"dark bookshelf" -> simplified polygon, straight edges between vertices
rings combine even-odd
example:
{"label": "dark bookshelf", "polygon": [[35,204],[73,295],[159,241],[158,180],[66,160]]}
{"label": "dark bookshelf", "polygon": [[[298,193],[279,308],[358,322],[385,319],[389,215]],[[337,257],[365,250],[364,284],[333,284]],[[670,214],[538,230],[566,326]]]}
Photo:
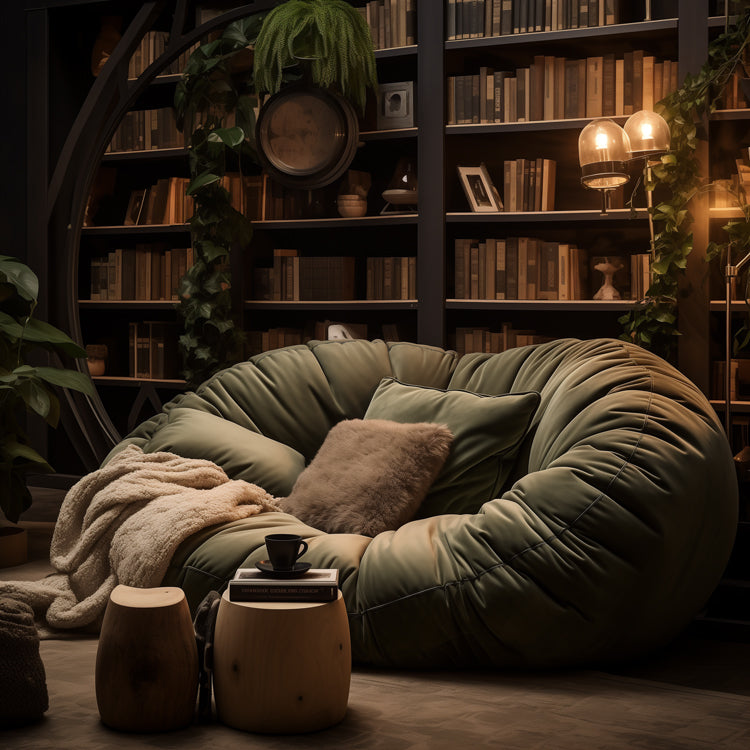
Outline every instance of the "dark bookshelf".
{"label": "dark bookshelf", "polygon": [[[618,207],[601,214],[598,194],[581,189],[574,146],[588,118],[524,122],[446,125],[446,78],[487,64],[509,71],[528,65],[536,53],[577,58],[638,47],[679,61],[681,75],[702,65],[706,32],[719,33],[724,19],[709,18],[702,0],[679,0],[679,19],[635,20],[611,25],[446,41],[445,16],[439,12],[417,13],[417,44],[376,50],[376,59],[383,82],[414,81],[415,115],[413,127],[377,131],[366,115],[353,168],[374,172],[368,216],[347,219],[328,213],[325,217],[255,220],[252,249],[232,256],[237,311],[247,331],[277,326],[303,328],[308,319],[342,318],[353,323],[361,315],[378,331],[377,316],[386,315],[421,343],[448,346],[457,327],[480,326],[488,314],[520,327],[519,316],[532,315],[542,335],[546,320],[568,320],[569,334],[585,338],[592,331],[620,335],[616,315],[632,307],[632,301],[554,300],[460,300],[450,297],[455,237],[541,233],[548,240],[581,233],[581,247],[603,234],[622,232],[626,254],[648,251],[648,225],[643,195],[634,210]],[[29,258],[42,272],[43,279],[61,279],[73,288],[84,283],[83,264],[115,247],[131,247],[141,241],[183,245],[189,238],[188,224],[123,225],[115,221],[84,227],[81,212],[99,164],[118,170],[124,191],[151,184],[156,177],[188,173],[184,147],[104,153],[121,118],[132,108],[159,108],[170,101],[179,76],[154,73],[150,80],[126,80],[124,84],[110,74],[94,79],[86,72],[99,14],[121,13],[128,28],[151,13],[155,27],[168,30],[175,1],[163,0],[152,7],[129,0],[41,0],[27,11],[29,35],[30,114],[28,173],[29,191],[50,221],[40,223],[36,213],[28,219]],[[365,246],[355,251],[362,269],[367,255],[417,256],[417,298],[408,300],[274,301],[252,299],[248,269],[269,258],[272,247],[298,247],[302,254],[347,256],[358,232]],[[499,188],[498,163],[531,141],[545,142],[558,162],[558,193],[570,196],[552,211],[469,213],[455,173],[458,159],[470,164],[487,159]],[[95,320],[100,332],[108,315],[117,326],[148,314],[174,320],[174,300],[87,300],[82,292],[71,300],[55,289],[42,301],[51,319],[86,344],[83,327]],[[380,214],[380,193],[401,155],[414,158],[420,178],[418,212]],[[699,336],[681,336],[681,369],[703,387],[700,373],[706,369],[708,302],[685,300],[680,302],[700,326]],[[105,446],[118,431],[101,432],[99,425],[108,421],[105,393],[100,404],[75,403],[81,413],[97,411],[79,421],[92,431],[83,454],[93,467],[99,457],[93,444]],[[132,380],[114,375],[98,382],[109,398]],[[258,9],[225,2],[227,22]],[[718,225],[732,212],[712,208],[710,220],[699,216],[698,225]],[[744,112],[740,110],[715,113],[712,120],[742,121]],[[607,330],[591,323],[592,312],[609,321]],[[185,48],[199,40],[186,26]],[[700,265],[702,236],[698,233],[694,255]],[[30,144],[51,143],[49,151]]]}

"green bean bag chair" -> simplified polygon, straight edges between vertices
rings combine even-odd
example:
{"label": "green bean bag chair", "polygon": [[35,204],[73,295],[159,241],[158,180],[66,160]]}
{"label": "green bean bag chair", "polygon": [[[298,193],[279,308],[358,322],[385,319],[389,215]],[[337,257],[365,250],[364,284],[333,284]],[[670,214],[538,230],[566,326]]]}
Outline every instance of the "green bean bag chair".
{"label": "green bean bag chair", "polygon": [[[632,344],[610,339],[584,341],[566,339],[494,354],[457,355],[431,346],[363,340],[311,342],[253,356],[174,399],[114,448],[135,444],[146,451],[168,450],[188,457],[209,458],[225,468],[227,475],[260,485],[275,497],[294,499],[306,475],[334,516],[339,506],[350,504],[360,520],[383,513],[386,529],[376,533],[365,526],[322,529],[287,512],[273,512],[203,530],[180,546],[163,584],[183,586],[193,609],[210,590],[222,590],[238,567],[251,567],[266,557],[264,536],[275,531],[301,534],[310,546],[303,559],[318,568],[336,567],[348,611],[354,661],[384,667],[557,667],[631,658],[673,639],[702,607],[719,581],[734,541],[738,505],[733,460],[719,421],[701,391],[665,361]],[[328,439],[342,427],[356,431],[404,422],[406,439],[393,437],[391,452],[367,448],[354,460],[348,452],[370,444],[345,436],[329,454]],[[422,437],[409,431],[412,424],[447,426],[452,441],[445,459],[421,461]],[[358,481],[380,481],[392,476],[391,455],[416,450],[405,460],[400,481],[352,490]],[[419,503],[400,516],[399,494],[414,479]],[[330,466],[331,453],[342,456],[338,468]]]}

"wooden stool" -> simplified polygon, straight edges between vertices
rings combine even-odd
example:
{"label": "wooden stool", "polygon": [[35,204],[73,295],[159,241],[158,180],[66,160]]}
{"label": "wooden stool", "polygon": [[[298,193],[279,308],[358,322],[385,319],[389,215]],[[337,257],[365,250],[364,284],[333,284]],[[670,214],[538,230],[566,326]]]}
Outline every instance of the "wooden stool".
{"label": "wooden stool", "polygon": [[198,654],[190,612],[184,593],[180,588],[168,587],[140,589],[118,584],[112,592],[104,616],[97,653],[95,679],[98,709],[103,723],[114,729],[138,732],[166,731],[188,726],[194,718],[198,679]]}
{"label": "wooden stool", "polygon": [[351,675],[351,645],[345,605],[340,591],[336,601],[326,603],[300,602],[231,602],[225,590],[219,606],[214,639],[214,693],[218,717],[229,726],[248,731],[285,734],[316,731],[341,721],[346,713]]}

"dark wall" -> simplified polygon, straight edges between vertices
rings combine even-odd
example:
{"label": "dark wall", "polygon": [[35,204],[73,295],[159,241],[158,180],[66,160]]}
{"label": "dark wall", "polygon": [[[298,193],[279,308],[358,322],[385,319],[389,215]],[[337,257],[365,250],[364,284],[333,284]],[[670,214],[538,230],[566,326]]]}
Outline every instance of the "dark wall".
{"label": "dark wall", "polygon": [[25,180],[26,138],[26,53],[25,13],[22,2],[18,0],[4,0],[0,9],[0,27],[4,29],[3,41],[0,45],[0,94],[3,112],[0,118],[0,163],[2,167],[2,178],[0,192],[0,253],[26,258],[26,184]]}

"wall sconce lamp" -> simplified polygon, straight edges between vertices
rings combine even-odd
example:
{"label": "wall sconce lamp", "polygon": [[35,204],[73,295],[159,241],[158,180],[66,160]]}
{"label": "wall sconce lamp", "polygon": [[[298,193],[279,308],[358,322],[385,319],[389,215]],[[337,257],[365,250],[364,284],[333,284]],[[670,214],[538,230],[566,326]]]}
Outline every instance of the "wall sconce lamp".
{"label": "wall sconce lamp", "polygon": [[[607,195],[610,191],[630,181],[629,166],[631,162],[642,159],[648,172],[647,177],[650,181],[650,164],[659,156],[669,150],[670,140],[669,126],[661,116],[649,110],[642,110],[629,117],[623,128],[609,118],[596,118],[584,127],[579,136],[578,145],[582,184],[588,188],[600,190],[602,194],[602,213],[606,213]],[[651,207],[651,191],[647,190],[647,198]],[[650,225],[653,244],[653,224]]]}

